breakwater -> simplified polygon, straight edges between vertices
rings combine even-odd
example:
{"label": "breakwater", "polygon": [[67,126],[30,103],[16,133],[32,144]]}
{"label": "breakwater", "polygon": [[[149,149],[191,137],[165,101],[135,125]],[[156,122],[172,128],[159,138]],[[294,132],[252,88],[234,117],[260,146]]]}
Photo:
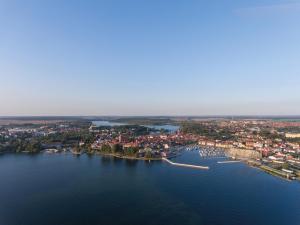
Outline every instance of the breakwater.
{"label": "breakwater", "polygon": [[185,167],[197,169],[202,169],[207,170],[210,168],[207,166],[202,166],[189,164],[177,163],[171,161],[166,158],[162,158],[162,160],[167,162],[172,165],[183,167]]}
{"label": "breakwater", "polygon": [[236,160],[232,160],[230,161],[219,161],[216,163],[221,164],[233,163],[237,163],[242,161]]}

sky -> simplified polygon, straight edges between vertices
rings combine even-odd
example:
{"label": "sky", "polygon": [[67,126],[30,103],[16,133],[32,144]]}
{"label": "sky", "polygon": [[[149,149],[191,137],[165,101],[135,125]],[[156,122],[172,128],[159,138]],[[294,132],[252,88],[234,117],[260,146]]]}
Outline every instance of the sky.
{"label": "sky", "polygon": [[121,115],[125,116],[148,115],[300,115],[300,0],[130,0],[0,0],[0,116],[49,115]]}

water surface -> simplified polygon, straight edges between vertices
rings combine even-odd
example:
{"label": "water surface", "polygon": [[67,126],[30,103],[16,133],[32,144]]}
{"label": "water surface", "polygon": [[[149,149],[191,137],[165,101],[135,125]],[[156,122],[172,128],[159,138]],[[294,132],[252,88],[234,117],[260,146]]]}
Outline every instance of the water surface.
{"label": "water surface", "polygon": [[[142,125],[142,126],[159,130],[163,129],[168,131],[172,133],[178,131],[180,127],[175,125],[171,125],[165,124],[167,125]],[[93,121],[93,124],[96,126],[110,126],[108,127],[119,126],[128,125],[128,123],[120,123],[108,121]]]}
{"label": "water surface", "polygon": [[158,130],[166,130],[171,133],[173,133],[179,130],[180,127],[175,125],[142,125],[149,128],[152,128]]}
{"label": "water surface", "polygon": [[122,224],[131,225],[164,224],[180,225],[184,224],[231,225],[273,225],[300,225],[300,182],[290,182],[267,174],[257,169],[249,167],[241,163],[229,164],[216,164],[217,159],[200,159],[198,152],[187,152],[180,157],[172,160],[179,162],[185,162],[211,166],[210,170],[206,171],[172,166],[164,162],[156,162],[132,161],[96,156],[82,155],[78,157],[67,154],[40,154],[36,155],[16,154],[8,154],[0,156],[0,225],[79,225]]}

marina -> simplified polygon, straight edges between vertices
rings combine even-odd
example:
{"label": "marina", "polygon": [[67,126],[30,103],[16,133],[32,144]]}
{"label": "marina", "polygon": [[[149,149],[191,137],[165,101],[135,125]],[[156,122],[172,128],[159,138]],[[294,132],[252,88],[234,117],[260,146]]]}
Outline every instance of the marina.
{"label": "marina", "polygon": [[212,147],[207,147],[201,146],[197,144],[193,145],[191,145],[184,148],[187,151],[198,151],[200,156],[200,157],[205,158],[227,158],[225,154],[225,152],[222,148]]}

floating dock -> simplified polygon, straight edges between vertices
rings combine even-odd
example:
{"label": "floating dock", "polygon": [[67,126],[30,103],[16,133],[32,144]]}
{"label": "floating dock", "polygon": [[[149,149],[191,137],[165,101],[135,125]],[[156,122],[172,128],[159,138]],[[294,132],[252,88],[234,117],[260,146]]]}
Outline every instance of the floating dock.
{"label": "floating dock", "polygon": [[190,165],[192,164],[175,163],[171,161],[166,158],[162,158],[162,160],[167,162],[172,165],[183,167],[185,167],[197,169],[201,169],[208,170],[209,168],[208,166]]}

